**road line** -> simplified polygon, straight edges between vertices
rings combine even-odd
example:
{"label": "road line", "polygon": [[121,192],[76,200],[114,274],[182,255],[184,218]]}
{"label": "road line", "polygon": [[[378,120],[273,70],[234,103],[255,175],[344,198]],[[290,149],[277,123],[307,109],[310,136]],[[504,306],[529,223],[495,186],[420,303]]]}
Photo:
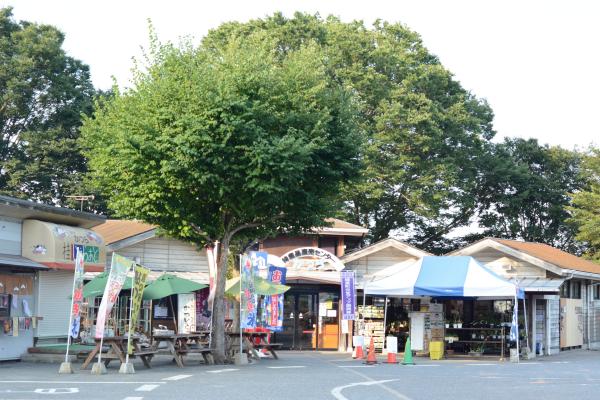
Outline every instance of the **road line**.
{"label": "road line", "polygon": [[163,380],[168,381],[175,381],[184,379],[194,376],[192,375],[177,375],[165,378],[161,379]]}
{"label": "road line", "polygon": [[130,381],[45,381],[23,380],[3,380],[5,381],[0,381],[0,383],[28,383],[51,384],[57,383],[64,384],[166,384],[166,382]]}
{"label": "road line", "polygon": [[338,368],[372,368],[375,366],[371,365],[358,365],[354,366],[338,366]]}
{"label": "road line", "polygon": [[305,368],[305,366],[269,366],[266,368],[273,369],[290,369],[301,368]]}
{"label": "road line", "polygon": [[473,366],[493,366],[498,364],[488,363],[473,363],[471,364],[466,364],[464,365]]}
{"label": "road line", "polygon": [[[383,383],[395,381],[399,379],[392,379],[390,380],[384,380],[378,381],[370,380],[365,382],[361,382],[351,383],[347,385],[339,386],[331,390],[331,394],[338,400],[349,400],[341,393],[344,389],[356,386],[363,386],[378,385],[384,389]],[[409,399],[404,396],[398,393],[399,397],[397,398],[404,399],[402,400]]]}
{"label": "road line", "polygon": [[153,390],[159,387],[161,385],[151,385],[145,384],[135,389],[135,391],[146,391],[148,392]]}
{"label": "road line", "polygon": [[122,400],[143,400],[143,397],[126,397]]}
{"label": "road line", "polygon": [[413,365],[413,367],[438,367],[441,365],[435,364],[415,364],[417,365]]}
{"label": "road line", "polygon": [[[397,391],[381,383],[376,384],[381,388],[390,393],[396,397],[402,400],[412,400],[412,399]],[[351,369],[348,370],[348,371],[365,379],[369,381],[374,381],[374,379],[365,374],[355,370]]]}
{"label": "road line", "polygon": [[208,373],[217,373],[230,372],[237,371],[240,369],[220,369],[222,370],[217,370],[205,371]]}

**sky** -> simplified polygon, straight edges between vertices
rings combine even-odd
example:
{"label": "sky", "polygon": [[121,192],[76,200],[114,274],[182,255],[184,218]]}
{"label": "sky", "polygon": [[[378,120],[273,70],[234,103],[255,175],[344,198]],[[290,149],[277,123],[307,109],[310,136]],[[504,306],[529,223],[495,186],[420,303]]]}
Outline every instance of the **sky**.
{"label": "sky", "polygon": [[100,89],[110,88],[113,76],[121,86],[129,84],[132,57],[141,55],[141,47],[148,44],[148,19],[151,19],[161,41],[177,41],[182,37],[191,37],[197,41],[210,30],[227,21],[245,21],[266,16],[278,11],[290,16],[296,11],[339,16],[343,21],[362,20],[369,25],[377,19],[403,23],[421,35],[426,46],[455,76],[467,90],[489,102],[495,114],[494,124],[498,141],[505,137],[536,137],[541,143],[583,149],[592,143],[600,146],[600,129],[596,121],[600,88],[600,54],[598,50],[600,3],[592,0],[547,1],[415,0],[367,0],[239,1],[165,0],[110,0],[96,1],[74,0],[0,0],[0,6],[12,6],[15,19],[55,25],[66,34],[64,47],[68,54],[83,61],[90,66],[93,82]]}

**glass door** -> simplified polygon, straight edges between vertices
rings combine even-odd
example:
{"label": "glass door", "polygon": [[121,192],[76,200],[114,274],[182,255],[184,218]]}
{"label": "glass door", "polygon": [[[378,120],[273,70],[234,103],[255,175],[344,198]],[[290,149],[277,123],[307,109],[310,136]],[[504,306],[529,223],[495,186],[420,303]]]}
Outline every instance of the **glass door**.
{"label": "glass door", "polygon": [[275,341],[282,344],[283,348],[299,350],[315,349],[317,345],[317,294],[310,294],[286,293],[284,297],[284,314],[282,331],[275,334]]}
{"label": "glass door", "polygon": [[296,296],[297,324],[296,335],[297,339],[295,348],[299,350],[308,349],[316,349],[317,345],[317,325],[316,294],[298,294]]}
{"label": "glass door", "polygon": [[339,340],[338,309],[339,311],[339,295],[335,293],[323,293],[319,293],[319,305],[318,328],[318,349],[337,349]]}

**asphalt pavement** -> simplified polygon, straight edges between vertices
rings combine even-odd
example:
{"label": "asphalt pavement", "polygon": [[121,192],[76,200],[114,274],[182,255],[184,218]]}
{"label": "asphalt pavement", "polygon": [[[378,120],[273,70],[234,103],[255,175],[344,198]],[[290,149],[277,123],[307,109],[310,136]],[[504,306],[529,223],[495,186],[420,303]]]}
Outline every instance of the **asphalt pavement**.
{"label": "asphalt pavement", "polygon": [[280,360],[266,359],[244,366],[228,365],[208,366],[193,362],[181,370],[166,357],[155,360],[152,369],[146,369],[140,364],[135,364],[136,375],[119,375],[117,364],[110,365],[107,375],[98,376],[78,369],[79,365],[75,364],[75,373],[71,375],[58,375],[58,365],[15,362],[0,362],[0,399],[15,400],[35,399],[76,400],[109,399],[114,400],[215,399],[305,400],[312,399],[360,400],[398,399],[427,400],[470,399],[503,400],[517,398],[521,400],[534,399],[538,400],[571,399],[600,399],[600,352],[575,350],[516,364],[493,359],[433,361],[415,357],[416,365],[410,366],[387,364],[367,365],[344,354],[331,352],[280,352]]}

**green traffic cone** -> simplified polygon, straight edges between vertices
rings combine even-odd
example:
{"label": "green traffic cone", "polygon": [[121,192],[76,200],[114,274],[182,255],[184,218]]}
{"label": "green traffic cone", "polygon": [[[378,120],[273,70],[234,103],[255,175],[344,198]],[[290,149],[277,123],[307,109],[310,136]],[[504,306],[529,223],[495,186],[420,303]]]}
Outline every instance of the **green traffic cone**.
{"label": "green traffic cone", "polygon": [[405,365],[414,365],[412,352],[411,347],[410,337],[408,337],[405,346],[404,355],[402,364]]}

